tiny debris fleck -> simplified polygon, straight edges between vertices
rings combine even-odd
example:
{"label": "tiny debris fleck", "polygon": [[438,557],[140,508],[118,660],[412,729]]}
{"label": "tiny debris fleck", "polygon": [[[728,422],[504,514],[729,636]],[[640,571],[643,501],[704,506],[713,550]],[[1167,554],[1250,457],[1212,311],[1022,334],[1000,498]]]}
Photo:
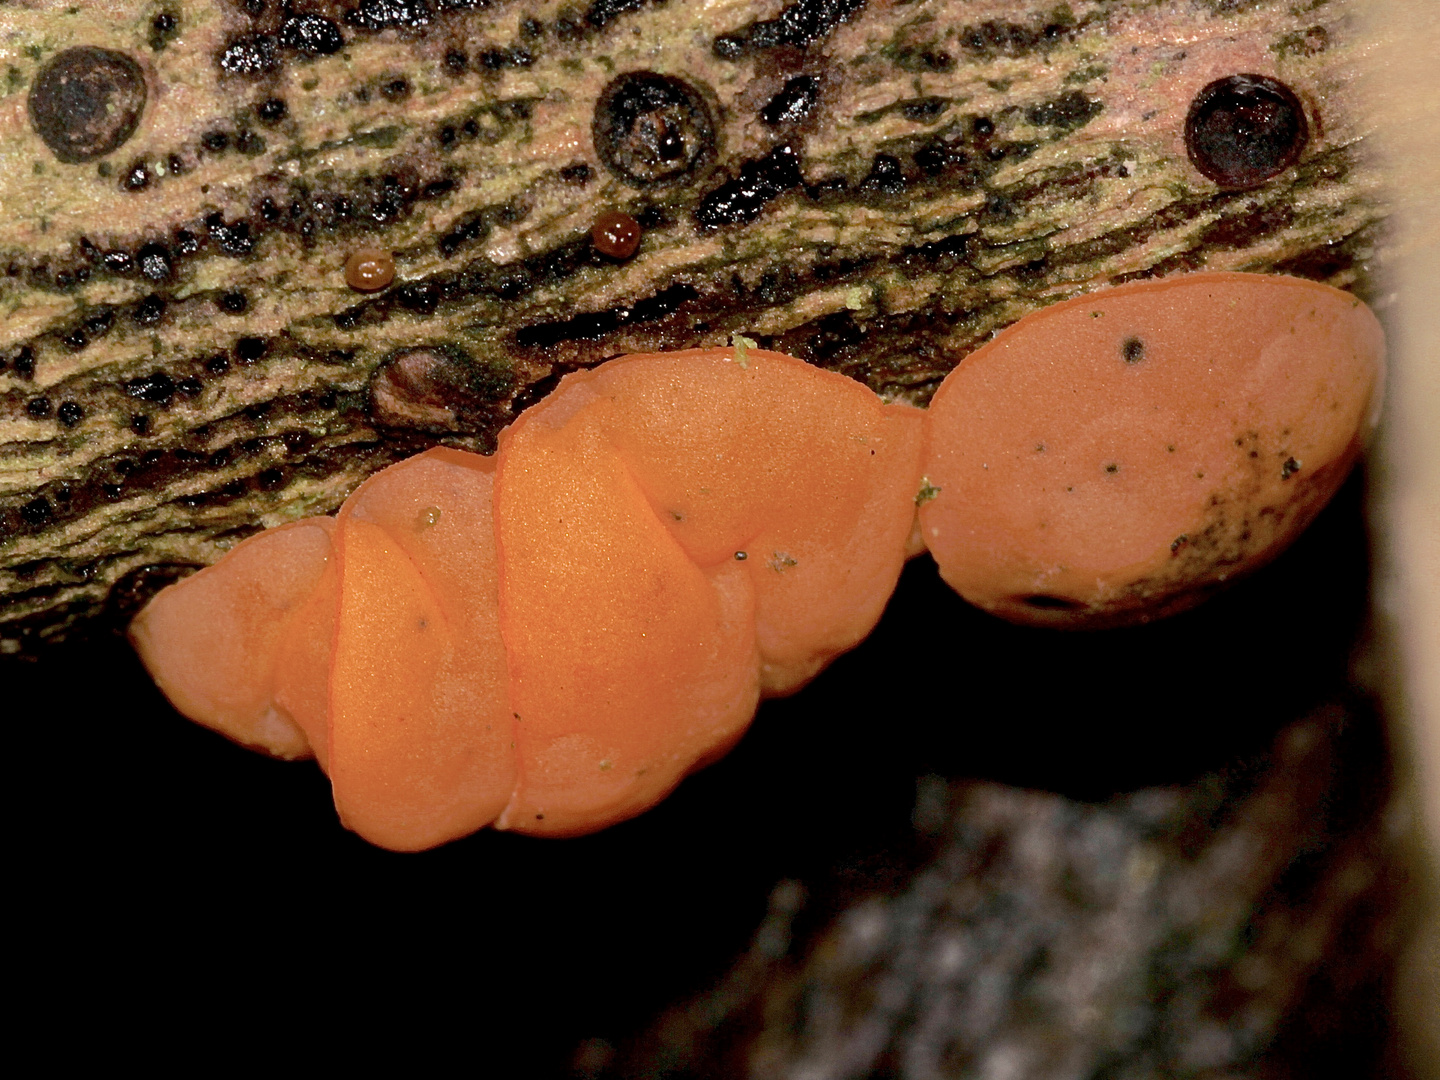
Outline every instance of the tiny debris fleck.
{"label": "tiny debris fleck", "polygon": [[744,561],[748,559],[748,553],[744,551],[736,551],[734,555],[735,561]]}
{"label": "tiny debris fleck", "polygon": [[1287,480],[1302,468],[1302,463],[1293,457],[1288,457],[1282,466],[1281,475],[1281,480]]}
{"label": "tiny debris fleck", "polygon": [[785,552],[777,551],[773,553],[773,557],[768,565],[779,574],[797,565],[797,560]]}
{"label": "tiny debris fleck", "polygon": [[748,351],[758,347],[756,341],[743,335],[732,335],[731,343],[734,350],[734,360],[742,370],[748,369]]}
{"label": "tiny debris fleck", "polygon": [[921,486],[914,498],[914,503],[918,506],[932,500],[939,494],[942,489],[940,487],[932,485],[927,475],[922,480]]}

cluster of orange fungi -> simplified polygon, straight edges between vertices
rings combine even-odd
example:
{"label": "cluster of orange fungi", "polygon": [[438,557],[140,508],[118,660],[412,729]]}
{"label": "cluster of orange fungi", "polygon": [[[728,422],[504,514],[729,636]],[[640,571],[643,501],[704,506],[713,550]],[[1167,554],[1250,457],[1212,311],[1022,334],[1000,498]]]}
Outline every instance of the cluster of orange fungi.
{"label": "cluster of orange fungi", "polygon": [[177,709],[239,742],[285,758],[314,755],[329,775],[342,821],[373,843],[402,851],[428,848],[487,825],[534,834],[581,835],[640,813],[738,740],[763,696],[792,693],[875,625],[906,559],[928,548],[945,579],[968,600],[1006,619],[1053,626],[1093,627],[1141,622],[1194,605],[1225,581],[1265,563],[1294,538],[1341,484],[1375,422],[1384,338],[1370,310],[1345,292],[1287,277],[1219,273],[1188,275],[1093,292],[1031,314],[961,361],[924,410],[885,402],[859,383],[737,339],[732,348],[624,357],[569,376],[502,433],[493,457],[437,448],[375,474],[332,517],[311,518],[258,534],[213,566],[161,592],[133,623],[132,640]]}

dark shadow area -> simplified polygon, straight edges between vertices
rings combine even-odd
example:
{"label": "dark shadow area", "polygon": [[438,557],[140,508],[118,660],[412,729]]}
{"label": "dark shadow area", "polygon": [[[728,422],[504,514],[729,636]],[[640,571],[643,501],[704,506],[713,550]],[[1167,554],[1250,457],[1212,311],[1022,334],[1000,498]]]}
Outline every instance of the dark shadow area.
{"label": "dark shadow area", "polygon": [[[281,1034],[309,1031],[330,1059],[356,1051],[377,1062],[402,1052],[413,1070],[450,1053],[522,1076],[562,1075],[582,1039],[623,1040],[671,1003],[707,988],[745,948],[779,879],[804,880],[815,898],[804,917],[817,921],[853,895],[894,888],[923,856],[910,824],[917,777],[983,778],[1093,801],[1141,787],[1185,782],[1263,751],[1279,729],[1346,684],[1347,657],[1364,621],[1368,565],[1358,476],[1293,549],[1269,568],[1192,613],[1138,629],[1081,635],[1012,627],[970,608],[942,584],[928,558],[910,564],[877,632],[794,698],[767,703],[741,746],[644,817],[583,840],[543,841],[486,832],[418,857],[373,850],[337,825],[325,781],[312,764],[277,763],[240,750],[174,714],[121,640],[106,638],[57,647],[38,661],[0,664],[17,809],[13,824],[23,948],[40,959],[29,976],[38,1010],[133,1009],[150,1017],[130,1038],[180,1023],[197,1037],[237,1038],[235,1055],[272,1053]],[[133,1001],[137,977],[166,988],[163,1000]]]}

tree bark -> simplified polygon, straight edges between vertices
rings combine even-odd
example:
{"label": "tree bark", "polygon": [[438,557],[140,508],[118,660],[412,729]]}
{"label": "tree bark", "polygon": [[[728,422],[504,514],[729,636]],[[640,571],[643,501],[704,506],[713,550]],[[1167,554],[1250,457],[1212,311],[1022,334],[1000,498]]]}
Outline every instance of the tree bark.
{"label": "tree bark", "polygon": [[[595,0],[586,10],[555,1],[310,4],[305,19],[228,4],[111,0],[74,10],[51,3],[0,9],[6,91],[0,111],[0,359],[0,650],[20,653],[98,616],[126,617],[155,587],[215,558],[253,530],[334,508],[369,473],[435,443],[488,451],[502,427],[565,372],[628,352],[724,344],[737,332],[860,380],[884,396],[923,404],[946,372],[982,340],[1030,310],[1106,282],[1201,268],[1289,272],[1364,292],[1386,212],[1382,175],[1368,152],[1374,125],[1356,99],[1365,41],[1352,0],[1295,5],[1291,0],[915,0],[729,0],[700,7],[677,0]],[[1297,162],[1272,178],[1221,187],[1187,154],[1186,115],[1202,87],[1232,74],[1262,74],[1288,85],[1302,104],[1309,132]],[[122,140],[112,151],[69,163],[37,103],[46,66],[79,45],[129,56],[145,79],[144,103],[134,130],[59,132],[84,151],[84,138]],[[394,253],[396,283],[368,296],[346,286],[343,264],[361,246]],[[606,256],[590,238],[591,222],[605,208],[632,214],[644,232],[634,257]]]}

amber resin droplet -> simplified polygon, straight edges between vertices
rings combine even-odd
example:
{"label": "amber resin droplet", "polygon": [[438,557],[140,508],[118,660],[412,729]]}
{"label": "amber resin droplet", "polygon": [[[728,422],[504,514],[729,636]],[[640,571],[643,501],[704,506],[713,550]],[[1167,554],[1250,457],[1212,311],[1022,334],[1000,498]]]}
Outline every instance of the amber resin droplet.
{"label": "amber resin droplet", "polygon": [[638,248],[642,233],[641,227],[634,217],[620,211],[608,210],[598,215],[591,229],[592,244],[600,253],[613,258],[626,259],[633,255]]}
{"label": "amber resin droplet", "polygon": [[346,261],[345,276],[347,284],[353,289],[366,292],[377,291],[388,287],[394,280],[396,271],[395,262],[391,253],[377,249],[365,249],[356,250]]}

